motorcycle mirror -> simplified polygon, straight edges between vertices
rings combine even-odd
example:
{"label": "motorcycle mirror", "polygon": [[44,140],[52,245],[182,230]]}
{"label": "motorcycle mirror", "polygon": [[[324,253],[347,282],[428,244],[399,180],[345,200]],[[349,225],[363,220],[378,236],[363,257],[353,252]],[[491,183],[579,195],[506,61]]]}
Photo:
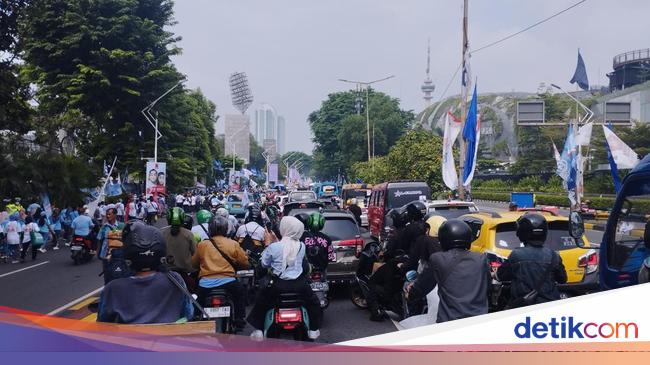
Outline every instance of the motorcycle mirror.
{"label": "motorcycle mirror", "polygon": [[584,234],[585,230],[584,226],[584,222],[579,212],[575,211],[571,211],[569,217],[569,233],[571,237],[575,240],[577,246],[584,249],[584,241],[581,239]]}

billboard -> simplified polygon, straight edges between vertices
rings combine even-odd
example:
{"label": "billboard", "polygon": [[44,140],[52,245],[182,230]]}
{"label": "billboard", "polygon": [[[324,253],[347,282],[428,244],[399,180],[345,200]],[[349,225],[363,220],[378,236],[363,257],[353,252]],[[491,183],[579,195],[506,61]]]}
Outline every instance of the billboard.
{"label": "billboard", "polygon": [[276,163],[272,163],[268,165],[268,181],[271,182],[277,183],[278,181],[278,164]]}
{"label": "billboard", "polygon": [[518,101],[516,113],[517,113],[517,124],[522,125],[538,125],[545,124],[545,105],[544,101],[540,100],[535,100],[533,101]]}
{"label": "billboard", "polygon": [[166,163],[160,162],[147,162],[146,165],[146,195],[149,196],[151,195],[166,194]]}

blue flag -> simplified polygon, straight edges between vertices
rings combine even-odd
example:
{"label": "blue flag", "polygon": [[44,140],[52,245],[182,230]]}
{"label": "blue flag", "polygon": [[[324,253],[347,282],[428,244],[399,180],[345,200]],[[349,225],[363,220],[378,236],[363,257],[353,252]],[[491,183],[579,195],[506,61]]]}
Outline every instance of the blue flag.
{"label": "blue flag", "polygon": [[585,91],[589,89],[589,84],[585,64],[581,55],[578,50],[578,56],[577,65],[573,77],[570,81],[570,84],[577,83],[579,87]]}
{"label": "blue flag", "polygon": [[466,152],[463,176],[463,186],[469,186],[473,178],[477,162],[477,152],[479,144],[480,132],[480,121],[478,117],[477,94],[477,89],[475,84],[472,98],[463,130],[463,137],[466,142]]}
{"label": "blue flag", "polygon": [[[621,182],[618,173],[618,167],[612,154],[611,149],[607,140],[607,138],[605,141],[608,161],[610,166],[610,169],[614,184],[615,192],[618,194],[621,189]],[[606,128],[612,129],[610,124]]]}

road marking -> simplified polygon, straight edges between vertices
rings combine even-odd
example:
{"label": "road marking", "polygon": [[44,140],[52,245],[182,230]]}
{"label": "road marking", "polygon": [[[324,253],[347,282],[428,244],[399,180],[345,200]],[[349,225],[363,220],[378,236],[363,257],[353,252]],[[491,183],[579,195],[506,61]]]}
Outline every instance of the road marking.
{"label": "road marking", "polygon": [[86,299],[71,307],[67,308],[69,310],[77,310],[82,309],[82,308],[87,306],[96,300],[96,298],[94,297],[90,297]]}
{"label": "road marking", "polygon": [[48,313],[49,316],[55,315],[67,309],[71,306],[78,304],[80,302],[85,300],[101,291],[103,289],[103,285],[102,287],[98,288],[87,294],[68,303]]}
{"label": "road marking", "polygon": [[51,261],[46,261],[30,266],[26,267],[10,272],[0,275],[0,278],[14,274],[22,271],[26,270],[43,265],[48,263]]}
{"label": "road marking", "polygon": [[389,318],[398,331],[404,330],[405,328],[400,325],[399,324],[398,322],[389,317]]}
{"label": "road marking", "polygon": [[97,313],[91,313],[91,314],[87,316],[82,319],[81,320],[81,321],[92,322],[96,322],[97,320]]}

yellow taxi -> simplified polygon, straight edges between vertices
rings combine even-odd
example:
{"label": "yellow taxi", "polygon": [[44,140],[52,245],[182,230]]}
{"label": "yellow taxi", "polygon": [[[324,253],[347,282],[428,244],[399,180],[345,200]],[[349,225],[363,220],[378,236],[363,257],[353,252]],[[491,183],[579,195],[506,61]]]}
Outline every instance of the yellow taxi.
{"label": "yellow taxi", "polygon": [[[568,231],[569,222],[567,217],[560,216],[548,211],[538,210],[533,212],[544,215],[548,223],[548,234],[544,246],[552,249],[559,253],[567,273],[568,280],[566,284],[559,285],[560,291],[565,294],[582,294],[598,288],[598,251],[592,248],[586,236],[583,235],[584,248],[578,247]],[[476,237],[471,246],[471,251],[485,253],[488,258],[493,269],[498,268],[514,249],[522,245],[516,234],[517,224],[517,219],[531,210],[525,211],[504,212],[500,213],[482,212],[463,215],[459,218],[469,224]]]}

